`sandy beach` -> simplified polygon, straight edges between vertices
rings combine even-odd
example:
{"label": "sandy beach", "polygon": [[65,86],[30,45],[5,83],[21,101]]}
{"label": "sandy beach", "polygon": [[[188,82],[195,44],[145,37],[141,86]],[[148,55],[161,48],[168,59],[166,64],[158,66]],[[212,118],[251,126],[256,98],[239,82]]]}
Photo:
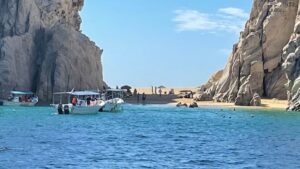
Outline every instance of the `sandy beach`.
{"label": "sandy beach", "polygon": [[[189,105],[195,101],[193,99],[179,98],[178,96],[181,90],[190,90],[194,92],[198,91],[196,90],[198,89],[190,87],[184,88],[185,87],[175,88],[166,88],[162,89],[162,93],[167,93],[172,89],[174,89],[175,94],[174,95],[162,94],[161,96],[158,94],[152,94],[152,90],[149,86],[148,88],[144,87],[138,88],[137,86],[137,92],[141,94],[145,93],[147,97],[145,104],[170,104],[175,106],[178,103],[185,103]],[[213,107],[232,108],[245,108],[258,109],[262,108],[267,109],[280,109],[284,110],[286,109],[288,105],[288,101],[287,100],[267,99],[262,99],[262,106],[257,107],[249,106],[235,106],[234,103],[227,103],[208,101],[199,101],[197,102],[198,106],[203,107]],[[139,102],[138,103],[137,97],[133,96],[131,97],[126,99],[126,102],[132,104],[141,104],[142,102],[141,97]]]}

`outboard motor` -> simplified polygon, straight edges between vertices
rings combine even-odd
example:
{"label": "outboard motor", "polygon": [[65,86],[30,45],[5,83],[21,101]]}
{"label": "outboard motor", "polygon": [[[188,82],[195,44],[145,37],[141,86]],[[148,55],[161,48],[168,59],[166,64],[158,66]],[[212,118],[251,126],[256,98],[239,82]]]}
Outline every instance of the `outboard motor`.
{"label": "outboard motor", "polygon": [[63,108],[62,104],[59,104],[57,109],[59,114],[64,114],[63,109]]}
{"label": "outboard motor", "polygon": [[0,106],[3,106],[4,103],[2,103],[4,102],[0,100]]}
{"label": "outboard motor", "polygon": [[65,105],[64,108],[64,113],[66,114],[70,114],[70,110],[68,105]]}

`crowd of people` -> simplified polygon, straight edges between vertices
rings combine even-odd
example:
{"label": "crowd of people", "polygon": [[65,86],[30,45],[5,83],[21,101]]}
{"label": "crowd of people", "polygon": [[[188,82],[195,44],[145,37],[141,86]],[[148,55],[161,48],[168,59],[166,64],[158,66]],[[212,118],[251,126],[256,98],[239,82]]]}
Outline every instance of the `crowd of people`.
{"label": "crowd of people", "polygon": [[93,106],[97,104],[98,99],[95,97],[90,96],[84,97],[81,99],[75,96],[73,98],[72,96],[71,102],[73,106],[80,106],[86,103],[87,106]]}
{"label": "crowd of people", "polygon": [[16,100],[18,100],[18,102],[25,102],[27,103],[32,102],[35,98],[36,100],[36,96],[32,95],[26,95],[14,97],[15,96],[11,95],[8,97],[8,101],[13,101],[17,102]]}

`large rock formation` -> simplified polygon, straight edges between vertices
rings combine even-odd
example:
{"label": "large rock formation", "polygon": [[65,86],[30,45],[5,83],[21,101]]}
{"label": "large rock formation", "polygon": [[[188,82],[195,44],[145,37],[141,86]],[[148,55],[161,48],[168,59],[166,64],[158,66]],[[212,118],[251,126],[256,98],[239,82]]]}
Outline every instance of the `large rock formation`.
{"label": "large rock formation", "polygon": [[288,81],[286,85],[288,95],[289,103],[289,109],[291,110],[295,110],[300,111],[300,3],[299,1],[299,5],[294,29],[293,33],[290,37],[290,40],[283,50],[283,54],[282,57],[284,61],[283,65]]}
{"label": "large rock formation", "polygon": [[94,42],[80,32],[81,19],[79,13],[85,0],[2,0],[0,4],[0,88],[3,91],[18,90],[30,90],[38,93],[39,97],[43,100],[48,100],[52,98],[52,93],[59,91],[68,91],[74,88],[77,90],[88,89],[101,89],[104,84],[102,74],[101,56],[102,50],[97,47]]}
{"label": "large rock formation", "polygon": [[[300,28],[298,20],[300,21],[300,13],[298,10],[299,0],[254,0],[250,18],[246,23],[245,30],[241,33],[239,41],[233,48],[232,53],[220,79],[213,84],[211,88],[207,89],[203,95],[211,95],[213,100],[225,102],[234,102],[238,105],[249,105],[255,93],[260,96],[267,98],[287,99],[288,96],[294,100],[300,98],[300,92],[298,92],[298,87],[300,83],[295,83],[300,74],[300,64],[297,58],[300,53],[297,47],[300,46],[300,39],[298,35]],[[288,89],[289,92],[287,96],[287,90],[285,84],[289,81]],[[286,66],[282,66],[284,62]],[[287,77],[285,74],[287,71]]]}

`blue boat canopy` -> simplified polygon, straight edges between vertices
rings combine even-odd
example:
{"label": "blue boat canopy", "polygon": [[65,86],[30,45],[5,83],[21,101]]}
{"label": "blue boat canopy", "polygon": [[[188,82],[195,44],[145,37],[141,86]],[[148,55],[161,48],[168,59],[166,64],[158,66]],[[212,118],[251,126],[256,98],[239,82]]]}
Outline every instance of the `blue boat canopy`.
{"label": "blue boat canopy", "polygon": [[11,91],[11,94],[18,95],[34,95],[34,93],[30,91]]}
{"label": "blue boat canopy", "polygon": [[78,96],[92,96],[101,95],[99,93],[91,91],[74,91],[76,92],[72,92],[68,93],[71,95]]}
{"label": "blue boat canopy", "polygon": [[62,92],[52,93],[55,95],[66,95],[81,96],[93,96],[100,95],[99,93],[91,91],[75,91],[71,92]]}

